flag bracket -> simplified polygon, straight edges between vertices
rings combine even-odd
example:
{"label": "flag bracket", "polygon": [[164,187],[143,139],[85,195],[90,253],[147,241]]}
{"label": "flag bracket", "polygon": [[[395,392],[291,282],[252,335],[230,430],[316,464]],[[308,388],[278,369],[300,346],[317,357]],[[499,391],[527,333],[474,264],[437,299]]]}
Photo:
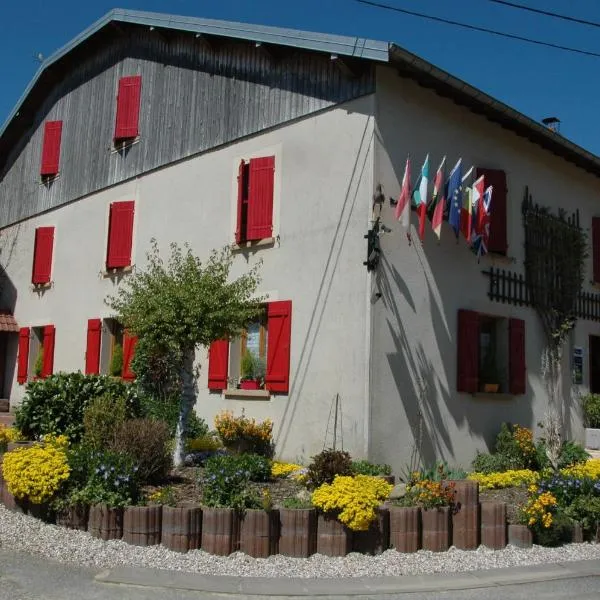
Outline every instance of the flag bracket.
{"label": "flag bracket", "polygon": [[367,257],[366,261],[363,261],[363,265],[366,266],[368,271],[370,272],[376,269],[379,263],[381,251],[380,240],[380,233],[385,232],[387,228],[380,223],[380,219],[378,216],[373,223],[372,227],[363,238],[367,240]]}

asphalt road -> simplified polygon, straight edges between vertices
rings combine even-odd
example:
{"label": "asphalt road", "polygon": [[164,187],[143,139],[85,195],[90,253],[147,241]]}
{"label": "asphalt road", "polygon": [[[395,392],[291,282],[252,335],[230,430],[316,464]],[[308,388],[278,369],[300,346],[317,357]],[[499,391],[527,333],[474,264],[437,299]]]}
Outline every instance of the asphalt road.
{"label": "asphalt road", "polygon": [[[74,567],[56,563],[38,557],[15,553],[2,549],[0,553],[0,600],[153,600],[157,599],[180,600],[222,600],[230,596],[152,587],[140,587],[100,583],[94,580],[97,570]],[[391,595],[376,595],[380,600],[502,600],[600,600],[600,577],[579,577],[571,579],[564,579],[525,584],[507,585],[467,590],[407,593]],[[354,600],[359,600],[368,596],[346,596]],[[260,597],[234,596],[239,599],[251,598],[255,600]],[[284,597],[269,596],[269,600],[277,600]],[[333,597],[319,596],[323,600]]]}

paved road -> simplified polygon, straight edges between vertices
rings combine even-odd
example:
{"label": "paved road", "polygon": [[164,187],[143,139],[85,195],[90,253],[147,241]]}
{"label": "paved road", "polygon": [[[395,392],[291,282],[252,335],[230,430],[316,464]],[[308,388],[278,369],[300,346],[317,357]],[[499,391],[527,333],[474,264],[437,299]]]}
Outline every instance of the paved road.
{"label": "paved road", "polygon": [[[29,555],[12,553],[3,548],[0,552],[0,600],[200,600],[221,600],[228,597],[221,594],[174,589],[189,580],[168,572],[149,572],[147,580],[140,579],[142,586],[103,583],[95,580],[96,570],[67,566]],[[364,594],[358,590],[345,596],[335,595],[335,583],[330,589],[332,595],[319,595],[320,600],[348,598],[352,600],[375,597],[382,600],[565,600],[598,600],[600,596],[600,576],[578,576],[573,578],[527,583],[510,584],[511,571],[515,573],[515,580],[522,579],[523,571],[507,570],[501,573],[502,585],[451,591],[417,591],[405,593],[382,594],[383,589]],[[267,592],[269,600],[289,599],[282,587],[278,586],[270,592],[283,595],[272,595]],[[239,599],[256,600],[262,596],[250,596],[238,595]],[[137,570],[135,577],[143,576],[143,571]],[[446,581],[451,585],[452,580],[449,576]],[[163,584],[170,587],[155,587]],[[126,580],[135,581],[131,576]]]}

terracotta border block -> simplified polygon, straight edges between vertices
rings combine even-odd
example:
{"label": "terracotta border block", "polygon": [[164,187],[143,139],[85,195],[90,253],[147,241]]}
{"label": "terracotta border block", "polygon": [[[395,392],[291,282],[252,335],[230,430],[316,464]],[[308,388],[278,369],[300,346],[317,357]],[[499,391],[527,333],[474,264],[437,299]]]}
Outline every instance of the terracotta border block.
{"label": "terracotta border block", "polygon": [[466,479],[459,480],[449,480],[444,483],[453,483],[455,491],[455,503],[459,506],[477,506],[479,503],[479,484],[477,481],[473,481]]}
{"label": "terracotta border block", "polygon": [[61,511],[56,514],[56,524],[63,527],[76,530],[87,531],[89,515],[89,506],[77,505],[75,506],[71,506]]}
{"label": "terracotta border block", "polygon": [[416,552],[421,548],[422,542],[421,534],[422,530],[420,509],[417,507],[398,507],[392,506],[389,508],[390,520],[390,547],[395,548],[397,552],[409,553]]}
{"label": "terracotta border block", "polygon": [[532,533],[527,526],[523,525],[511,524],[508,527],[508,543],[519,548],[530,548],[533,544],[533,537]]}
{"label": "terracotta border block", "polygon": [[499,503],[485,502],[480,504],[481,510],[481,544],[492,549],[503,549],[507,544],[507,512],[505,503]]}
{"label": "terracotta border block", "polygon": [[335,518],[328,515],[318,514],[317,539],[317,553],[329,556],[344,556],[350,552],[352,548],[352,532]]}
{"label": "terracotta border block", "polygon": [[450,507],[442,507],[431,509],[424,509],[421,511],[422,519],[422,545],[423,549],[435,552],[447,551],[450,546]]}
{"label": "terracotta border block", "polygon": [[121,539],[123,534],[123,508],[111,508],[104,504],[98,504],[90,507],[89,513],[88,528],[91,535],[104,540],[117,539]]}
{"label": "terracotta border block", "polygon": [[200,548],[201,544],[202,526],[202,511],[199,505],[177,507],[163,506],[161,539],[162,545],[174,551],[183,552]]}
{"label": "terracotta border block", "polygon": [[462,505],[456,512],[452,514],[452,544],[459,549],[470,550],[476,549],[479,545],[480,529],[479,521],[480,517],[479,504],[474,505]]}
{"label": "terracotta border block", "polygon": [[153,505],[151,506],[129,506],[124,509],[123,520],[123,541],[129,544],[140,546],[149,546],[159,544],[161,540],[162,522],[162,505]]}
{"label": "terracotta border block", "polygon": [[279,509],[280,525],[279,554],[293,557],[306,558],[317,552],[317,513],[315,509],[283,509]]}
{"label": "terracotta border block", "polygon": [[275,510],[270,511],[247,509],[242,517],[240,529],[240,551],[250,556],[258,558],[265,558],[278,553],[279,539],[279,513]]}
{"label": "terracotta border block", "polygon": [[390,540],[390,520],[389,509],[384,507],[377,508],[377,519],[372,523],[367,531],[355,531],[352,535],[352,551],[366,554],[377,555],[383,553],[389,548]]}
{"label": "terracotta border block", "polygon": [[201,543],[201,548],[205,551],[209,553],[223,556],[227,556],[239,549],[240,521],[240,514],[233,509],[227,508],[210,508],[204,507],[202,511],[203,520],[202,524]]}

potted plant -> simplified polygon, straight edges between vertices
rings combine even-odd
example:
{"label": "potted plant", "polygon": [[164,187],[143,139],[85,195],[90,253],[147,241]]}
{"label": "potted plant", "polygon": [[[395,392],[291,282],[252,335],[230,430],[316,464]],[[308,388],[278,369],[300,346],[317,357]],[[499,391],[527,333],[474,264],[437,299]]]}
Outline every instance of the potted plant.
{"label": "potted plant", "polygon": [[242,356],[241,365],[241,375],[240,388],[243,390],[256,390],[261,389],[263,384],[265,373],[264,361],[254,356],[250,351],[246,350]]}
{"label": "potted plant", "polygon": [[585,442],[586,448],[594,449],[595,450],[600,449],[600,395],[596,394],[588,394],[582,397],[582,405],[584,416],[585,428]]}
{"label": "potted plant", "polygon": [[495,352],[490,346],[487,352],[480,371],[480,378],[482,382],[481,391],[485,393],[497,393],[500,388],[500,377],[497,366]]}

